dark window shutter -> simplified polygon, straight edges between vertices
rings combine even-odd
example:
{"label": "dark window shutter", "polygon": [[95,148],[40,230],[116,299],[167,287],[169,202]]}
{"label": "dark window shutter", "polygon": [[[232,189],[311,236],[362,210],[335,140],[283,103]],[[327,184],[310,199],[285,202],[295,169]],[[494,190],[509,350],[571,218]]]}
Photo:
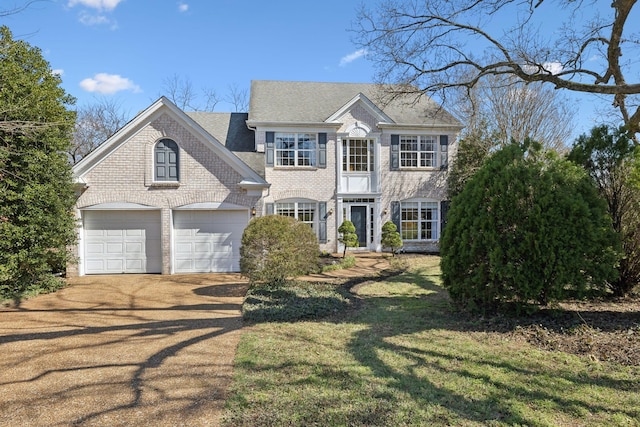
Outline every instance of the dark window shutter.
{"label": "dark window shutter", "polygon": [[440,219],[441,223],[440,230],[440,239],[442,236],[442,234],[445,228],[447,220],[447,216],[451,201],[441,201],[440,204]]}
{"label": "dark window shutter", "polygon": [[440,165],[441,169],[447,169],[448,167],[448,135],[440,135]]}
{"label": "dark window shutter", "polygon": [[391,204],[391,221],[396,225],[398,233],[399,232],[401,232],[401,206],[399,201],[392,201]]}
{"label": "dark window shutter", "polygon": [[319,159],[318,163],[318,167],[322,168],[326,168],[327,158],[326,151],[327,137],[327,133],[319,133],[318,136]]}
{"label": "dark window shutter", "polygon": [[318,206],[319,214],[319,222],[318,237],[319,243],[327,243],[327,202],[319,202]]}
{"label": "dark window shutter", "polygon": [[154,149],[154,180],[159,181],[179,181],[179,151],[177,143],[175,141],[168,139],[161,139],[156,145]]}
{"label": "dark window shutter", "polygon": [[400,165],[399,164],[399,135],[391,135],[390,158],[390,166],[391,170],[398,170]]}
{"label": "dark window shutter", "polygon": [[266,215],[273,215],[274,213],[274,203],[267,203],[265,204],[266,208]]}
{"label": "dark window shutter", "polygon": [[274,166],[274,132],[272,132],[268,131],[267,133],[266,131],[266,147],[265,151],[266,155],[266,166]]}

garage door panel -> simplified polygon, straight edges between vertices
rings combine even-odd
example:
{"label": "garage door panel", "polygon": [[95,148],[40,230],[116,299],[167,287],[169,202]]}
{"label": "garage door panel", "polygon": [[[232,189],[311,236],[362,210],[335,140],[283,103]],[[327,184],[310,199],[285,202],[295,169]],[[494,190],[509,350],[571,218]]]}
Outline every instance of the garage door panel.
{"label": "garage door panel", "polygon": [[239,271],[239,250],[242,233],[248,222],[248,216],[246,211],[174,211],[174,270],[179,273],[194,272],[228,272]]}
{"label": "garage door panel", "polygon": [[162,269],[162,257],[160,233],[160,216],[158,211],[84,211],[84,220],[85,258],[84,262],[86,274],[150,273],[159,273]]}

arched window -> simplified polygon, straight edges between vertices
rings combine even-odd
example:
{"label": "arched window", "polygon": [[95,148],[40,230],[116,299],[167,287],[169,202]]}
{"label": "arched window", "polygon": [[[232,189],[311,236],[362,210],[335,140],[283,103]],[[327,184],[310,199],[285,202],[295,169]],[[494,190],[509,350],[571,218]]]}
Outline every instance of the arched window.
{"label": "arched window", "polygon": [[179,179],[179,151],[177,143],[170,139],[161,139],[156,145],[154,149],[154,181],[170,181],[177,182]]}

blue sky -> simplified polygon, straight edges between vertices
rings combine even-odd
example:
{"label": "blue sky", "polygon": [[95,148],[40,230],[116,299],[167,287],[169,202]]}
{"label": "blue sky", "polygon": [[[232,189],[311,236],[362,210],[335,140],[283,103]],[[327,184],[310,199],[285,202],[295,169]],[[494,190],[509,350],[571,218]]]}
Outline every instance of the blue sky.
{"label": "blue sky", "polygon": [[[9,26],[14,36],[40,48],[53,69],[61,72],[64,88],[78,100],[78,107],[93,103],[104,97],[115,100],[130,118],[148,106],[161,95],[166,81],[176,76],[183,80],[188,79],[198,93],[203,89],[214,90],[220,98],[228,96],[231,86],[248,90],[251,80],[282,80],[340,82],[373,82],[374,67],[352,41],[353,35],[349,30],[362,0],[325,0],[319,1],[285,0],[40,0],[33,3],[24,11],[1,18],[0,23]],[[586,132],[598,121],[591,107],[596,98],[575,95],[567,92],[567,96],[574,100],[578,111],[576,135]],[[1,10],[25,4],[27,0],[4,0]],[[215,111],[234,111],[231,103],[219,102]]]}
{"label": "blue sky", "polygon": [[[40,48],[53,69],[62,72],[63,87],[78,100],[78,105],[95,102],[96,98],[113,97],[132,115],[145,108],[160,96],[164,81],[175,76],[190,80],[195,90],[212,89],[221,97],[228,95],[230,86],[248,90],[251,80],[288,80],[342,82],[373,82],[373,70],[352,42],[352,34],[348,31],[361,0],[328,0],[307,2],[284,0],[180,0],[52,0],[36,2],[23,11],[0,19],[0,23],[9,26],[14,36]],[[216,106],[216,111],[232,111],[231,105],[221,102]],[[24,0],[11,0],[21,5]]]}

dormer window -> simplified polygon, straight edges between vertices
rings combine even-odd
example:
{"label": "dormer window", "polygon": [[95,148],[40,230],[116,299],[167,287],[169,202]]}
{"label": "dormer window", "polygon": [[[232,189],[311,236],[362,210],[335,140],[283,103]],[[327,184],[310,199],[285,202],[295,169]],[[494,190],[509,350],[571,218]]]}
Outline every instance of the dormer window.
{"label": "dormer window", "polygon": [[179,178],[179,151],[177,143],[170,139],[161,139],[156,145],[154,149],[154,181],[167,182],[178,182]]}

